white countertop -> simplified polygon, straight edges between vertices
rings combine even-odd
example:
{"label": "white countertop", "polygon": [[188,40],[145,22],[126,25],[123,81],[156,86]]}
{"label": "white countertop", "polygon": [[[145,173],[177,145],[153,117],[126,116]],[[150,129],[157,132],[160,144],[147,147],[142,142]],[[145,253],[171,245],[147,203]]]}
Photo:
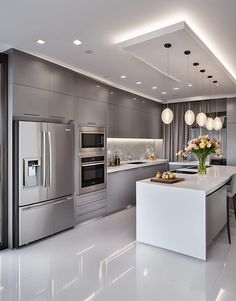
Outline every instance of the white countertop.
{"label": "white countertop", "polygon": [[[107,171],[108,175],[110,173],[119,172],[132,169],[145,167],[153,165],[157,165],[166,163],[169,161],[166,159],[158,159],[154,160],[140,159],[140,160],[122,161],[120,166],[115,166],[107,167]],[[142,164],[128,164],[133,162],[146,162]]]}
{"label": "white countertop", "polygon": [[[196,165],[196,166],[198,165],[198,161],[172,161],[174,162],[169,162],[170,165],[178,165],[189,166]],[[207,160],[206,165],[209,165],[209,163]]]}
{"label": "white countertop", "polygon": [[[156,185],[157,189],[159,185],[164,186],[168,189],[174,188],[187,189],[202,191],[207,195],[208,195],[215,191],[222,186],[227,183],[234,174],[236,174],[236,166],[213,166],[207,169],[207,175],[201,175],[195,174],[191,175],[187,174],[177,174],[177,177],[185,178],[185,180],[181,182],[172,184],[167,184],[152,182],[148,179],[140,181],[138,182],[152,185]],[[193,168],[191,171],[195,171]]]}

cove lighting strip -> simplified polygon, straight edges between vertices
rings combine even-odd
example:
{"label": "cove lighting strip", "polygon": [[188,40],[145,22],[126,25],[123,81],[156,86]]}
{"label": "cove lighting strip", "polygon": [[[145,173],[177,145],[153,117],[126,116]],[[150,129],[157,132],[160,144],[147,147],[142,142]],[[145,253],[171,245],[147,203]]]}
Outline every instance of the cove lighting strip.
{"label": "cove lighting strip", "polygon": [[209,38],[204,28],[200,26],[195,22],[193,18],[187,16],[183,13],[176,14],[170,15],[169,16],[161,19],[157,22],[148,23],[134,29],[130,31],[127,31],[121,34],[116,36],[113,41],[114,44],[126,43],[130,40],[140,37],[143,35],[149,34],[155,31],[160,30],[165,30],[166,27],[175,25],[176,24],[185,22],[191,29],[195,34],[208,49],[209,51],[213,53],[215,57],[221,64],[234,82],[236,82],[236,72],[230,64],[224,53],[215,45],[214,41]]}

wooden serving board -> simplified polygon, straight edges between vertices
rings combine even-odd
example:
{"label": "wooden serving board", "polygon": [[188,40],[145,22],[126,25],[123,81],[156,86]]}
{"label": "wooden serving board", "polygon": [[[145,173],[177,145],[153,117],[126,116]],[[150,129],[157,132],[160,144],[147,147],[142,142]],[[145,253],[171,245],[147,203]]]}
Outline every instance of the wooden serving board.
{"label": "wooden serving board", "polygon": [[150,181],[160,183],[166,183],[171,184],[183,181],[186,179],[184,178],[178,178],[178,177],[174,179],[167,179],[169,180],[165,179],[159,178],[154,177],[150,179]]}

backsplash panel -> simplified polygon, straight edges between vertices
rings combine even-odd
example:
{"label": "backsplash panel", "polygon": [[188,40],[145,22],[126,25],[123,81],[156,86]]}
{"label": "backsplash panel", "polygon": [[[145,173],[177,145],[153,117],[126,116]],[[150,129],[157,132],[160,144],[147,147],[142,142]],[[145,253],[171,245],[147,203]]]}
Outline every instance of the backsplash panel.
{"label": "backsplash panel", "polygon": [[149,154],[150,154],[154,153],[158,159],[163,158],[163,140],[161,139],[131,139],[109,138],[107,139],[108,161],[112,160],[112,157],[115,156],[116,152],[118,152],[120,156],[121,161],[134,160],[143,159],[147,159]]}

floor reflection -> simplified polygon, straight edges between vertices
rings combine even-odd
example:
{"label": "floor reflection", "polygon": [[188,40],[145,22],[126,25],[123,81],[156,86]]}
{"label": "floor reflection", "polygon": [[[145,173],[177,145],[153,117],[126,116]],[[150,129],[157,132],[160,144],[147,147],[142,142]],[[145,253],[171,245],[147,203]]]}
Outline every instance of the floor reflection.
{"label": "floor reflection", "polygon": [[154,247],[135,242],[135,209],[133,208],[96,221],[91,222],[32,245],[16,250],[8,250],[0,253],[0,301],[88,301],[92,300],[109,301],[123,300],[132,301],[151,301],[155,300],[168,301],[190,301],[228,301],[235,300],[236,292],[235,282],[236,276],[236,233],[235,221],[232,220],[233,233],[231,246],[228,245],[225,231],[222,232],[209,249],[209,254],[207,263],[202,261]]}

